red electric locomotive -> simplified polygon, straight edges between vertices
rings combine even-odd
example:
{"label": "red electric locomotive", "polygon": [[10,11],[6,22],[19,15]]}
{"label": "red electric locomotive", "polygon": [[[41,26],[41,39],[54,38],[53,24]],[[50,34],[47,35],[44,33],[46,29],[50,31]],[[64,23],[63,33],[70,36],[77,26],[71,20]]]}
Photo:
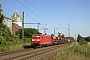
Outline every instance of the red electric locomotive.
{"label": "red electric locomotive", "polygon": [[49,36],[41,34],[32,34],[32,45],[35,46],[40,46],[47,45],[51,44],[51,36]]}

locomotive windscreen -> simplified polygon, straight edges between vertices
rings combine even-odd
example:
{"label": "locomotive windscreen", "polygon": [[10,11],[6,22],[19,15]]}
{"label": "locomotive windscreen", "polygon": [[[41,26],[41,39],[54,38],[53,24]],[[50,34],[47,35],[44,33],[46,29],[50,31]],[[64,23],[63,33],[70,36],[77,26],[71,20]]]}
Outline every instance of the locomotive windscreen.
{"label": "locomotive windscreen", "polygon": [[32,38],[40,38],[40,36],[32,36]]}

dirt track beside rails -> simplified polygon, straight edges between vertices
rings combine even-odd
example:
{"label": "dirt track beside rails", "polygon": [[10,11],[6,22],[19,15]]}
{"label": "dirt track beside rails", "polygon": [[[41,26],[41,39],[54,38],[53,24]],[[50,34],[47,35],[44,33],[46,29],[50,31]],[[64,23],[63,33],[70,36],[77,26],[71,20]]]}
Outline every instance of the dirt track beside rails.
{"label": "dirt track beside rails", "polygon": [[69,43],[65,44],[56,45],[47,47],[46,47],[34,49],[28,49],[16,51],[12,52],[7,52],[9,53],[5,52],[7,53],[0,53],[0,59],[3,60],[43,60],[48,57],[53,55],[59,50],[71,44]]}

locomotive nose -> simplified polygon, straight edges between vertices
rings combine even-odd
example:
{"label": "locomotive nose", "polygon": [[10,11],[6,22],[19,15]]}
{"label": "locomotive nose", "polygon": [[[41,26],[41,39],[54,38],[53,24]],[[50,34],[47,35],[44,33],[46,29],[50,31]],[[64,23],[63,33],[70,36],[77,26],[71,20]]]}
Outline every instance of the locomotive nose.
{"label": "locomotive nose", "polygon": [[32,41],[40,41],[40,39],[32,39]]}
{"label": "locomotive nose", "polygon": [[32,42],[33,44],[36,43],[34,44],[38,43],[36,44],[40,43],[40,39],[32,39]]}
{"label": "locomotive nose", "polygon": [[39,46],[40,44],[40,39],[32,39],[32,44],[35,46]]}

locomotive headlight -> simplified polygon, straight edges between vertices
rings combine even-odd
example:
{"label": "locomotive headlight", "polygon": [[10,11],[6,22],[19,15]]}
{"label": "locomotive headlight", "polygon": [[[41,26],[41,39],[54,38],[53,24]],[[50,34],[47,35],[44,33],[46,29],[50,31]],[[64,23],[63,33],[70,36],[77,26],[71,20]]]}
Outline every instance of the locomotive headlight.
{"label": "locomotive headlight", "polygon": [[34,41],[34,39],[31,40]]}
{"label": "locomotive headlight", "polygon": [[41,41],[39,39],[36,41]]}

